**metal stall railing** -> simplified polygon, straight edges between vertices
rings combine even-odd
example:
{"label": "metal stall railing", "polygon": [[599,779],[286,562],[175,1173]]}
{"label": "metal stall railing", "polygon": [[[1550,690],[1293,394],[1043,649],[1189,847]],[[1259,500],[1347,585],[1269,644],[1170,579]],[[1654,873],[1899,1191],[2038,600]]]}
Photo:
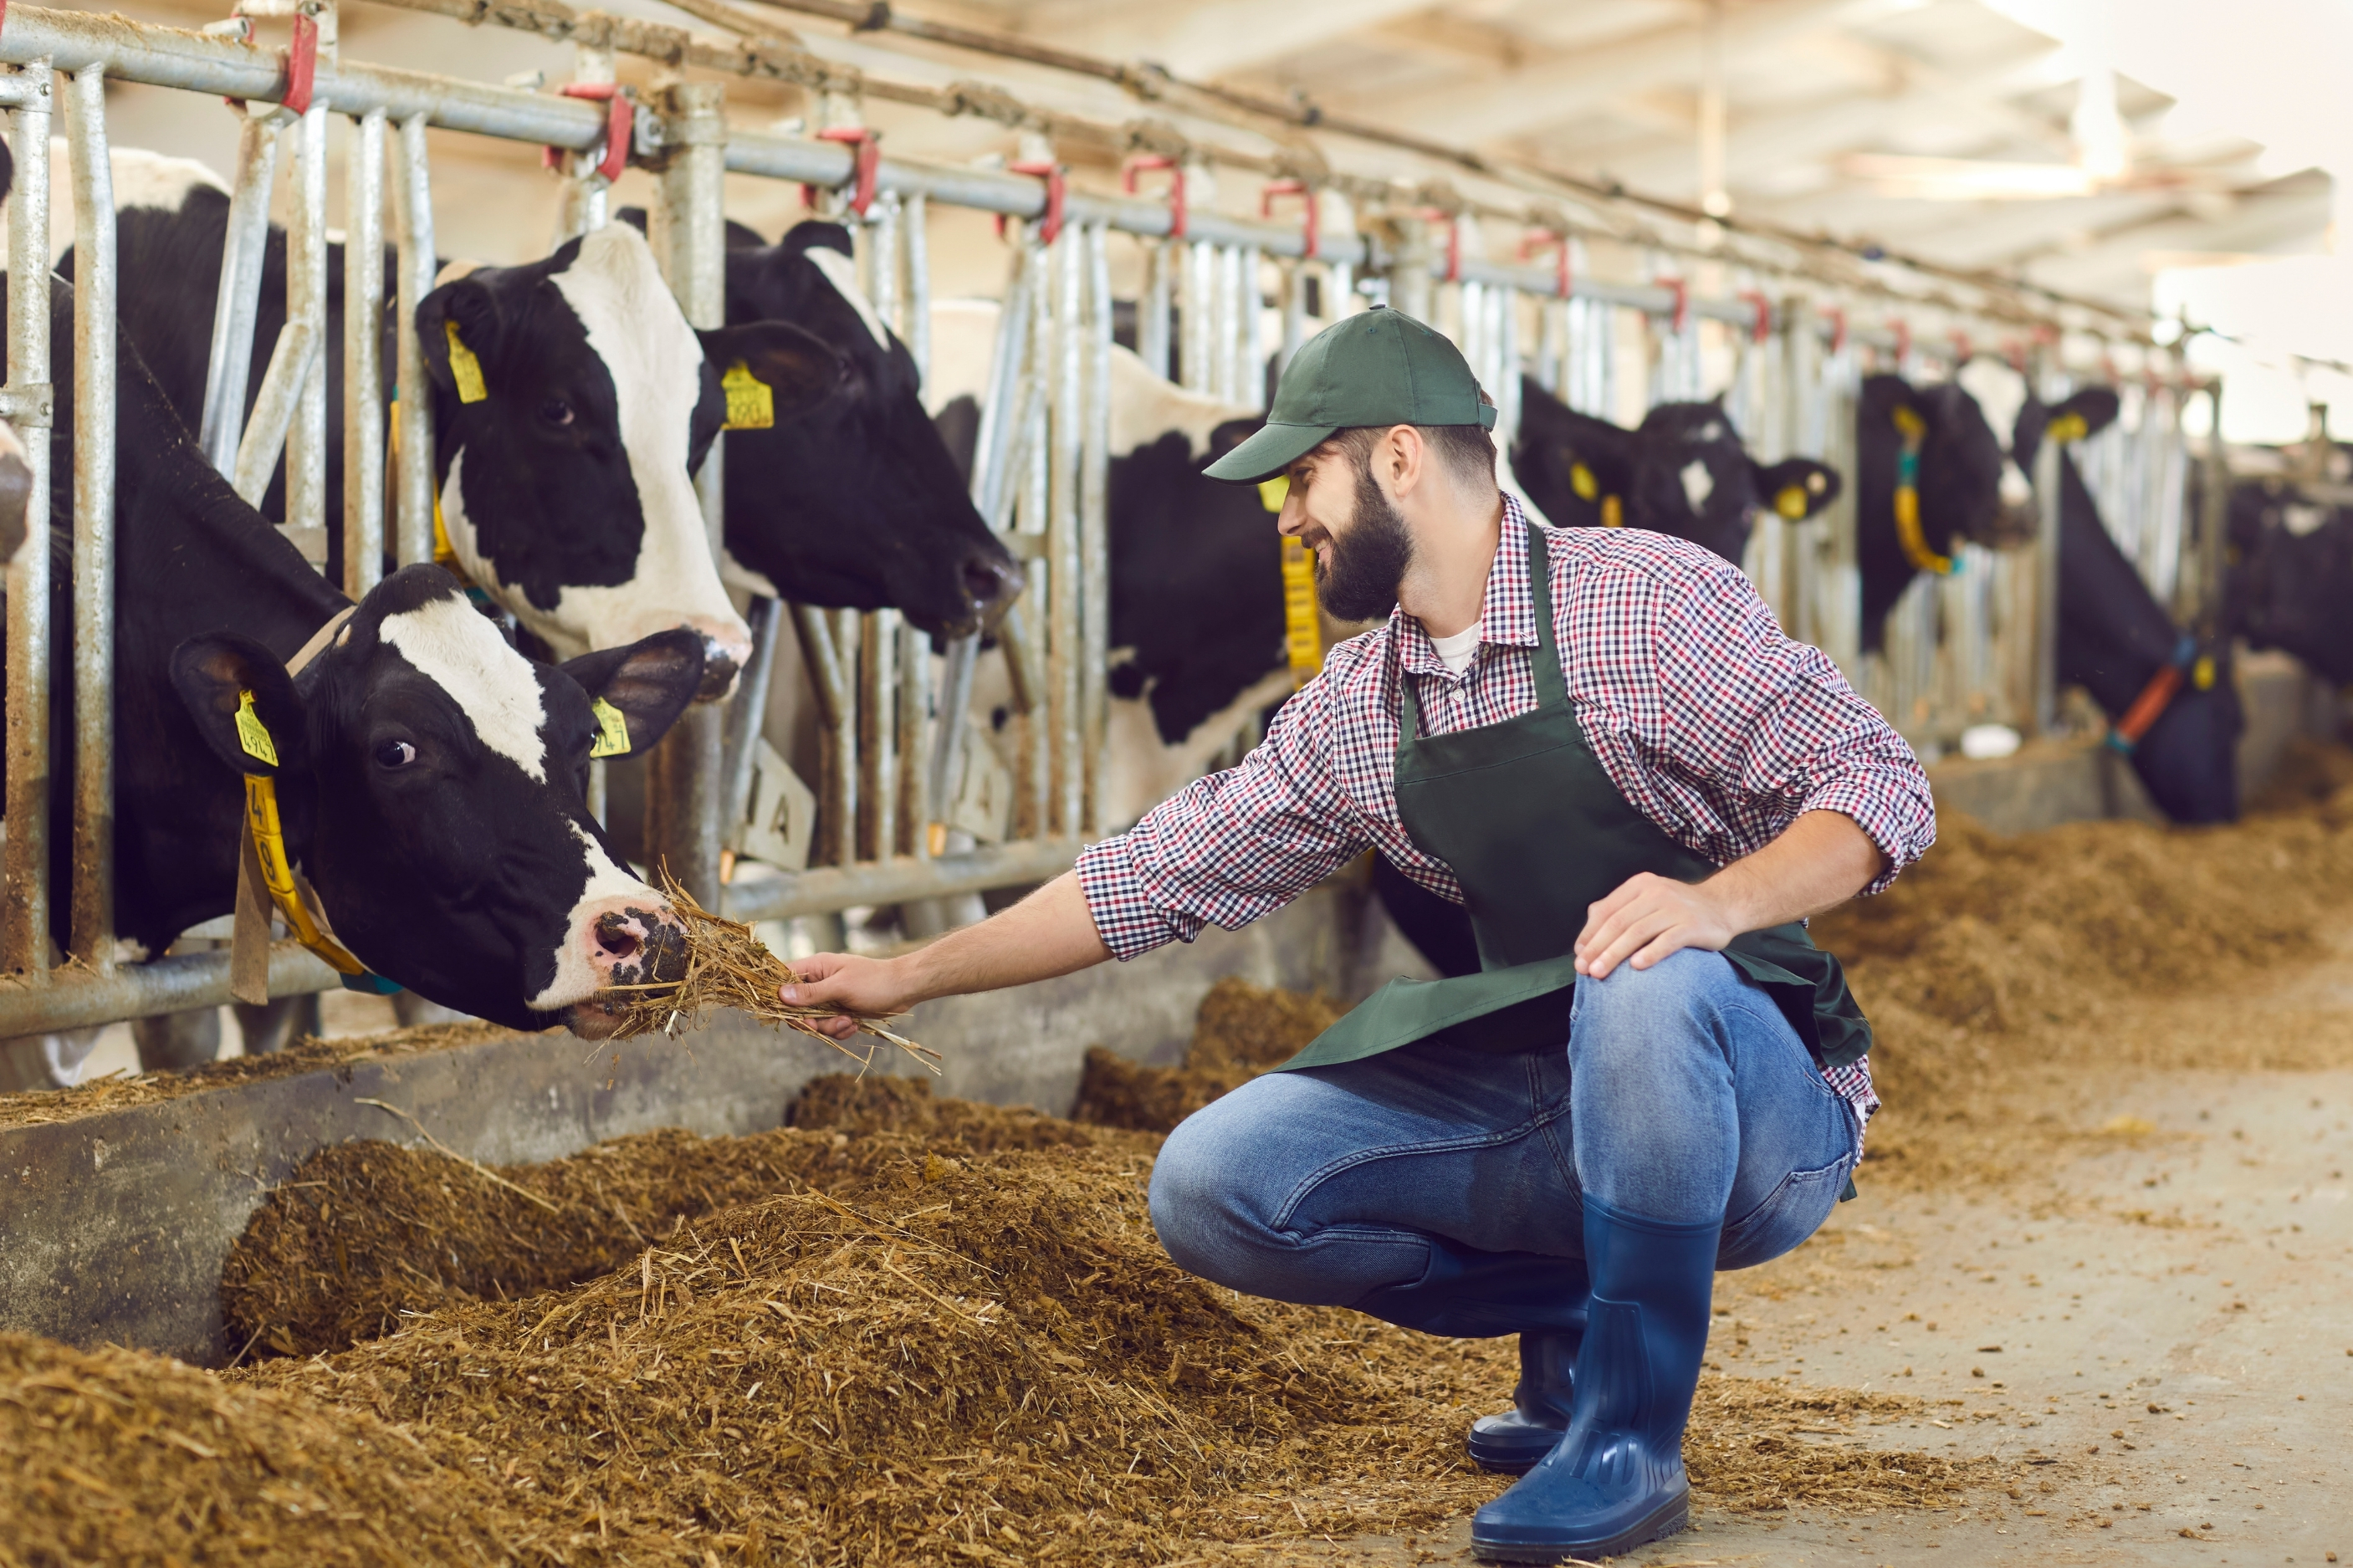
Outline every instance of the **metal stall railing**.
{"label": "metal stall railing", "polygon": [[[1697,395],[1703,322],[1742,335],[1763,439],[1838,459],[1850,443],[1856,345],[1897,346],[1901,333],[1859,331],[1793,302],[1699,296],[1678,278],[1626,285],[1587,277],[1576,239],[1514,263],[1467,256],[1429,215],[1409,209],[1377,233],[1207,210],[1198,173],[1171,168],[1178,195],[1074,190],[1049,158],[996,171],[883,156],[846,115],[807,138],[730,128],[717,85],[676,84],[640,108],[634,153],[661,171],[649,238],[691,322],[719,325],[723,303],[723,173],[812,185],[857,230],[870,302],[927,360],[925,213],[944,203],[1012,219],[1012,268],[981,420],[972,497],[1032,569],[1031,589],[1003,626],[1018,712],[1011,835],[991,845],[950,832],[944,817],[973,736],[965,708],[975,647],[968,638],[937,658],[895,616],[755,604],[755,647],[775,650],[788,623],[804,652],[823,726],[818,865],[725,882],[759,739],[769,664],[757,657],[731,710],[698,710],[651,760],[648,853],[740,920],[773,920],[965,894],[1053,876],[1096,834],[1105,699],[1110,235],[1134,236],[1152,257],[1138,312],[1139,352],[1189,386],[1236,404],[1259,405],[1269,342],[1261,326],[1270,267],[1287,351],[1304,331],[1304,275],[1318,279],[1329,317],[1360,285],[1429,320],[1436,289],[1513,428],[1525,353],[1574,406],[1619,419],[1628,388]],[[319,56],[300,115],[287,115],[288,57],[242,40],[17,5],[0,23],[0,104],[8,108],[19,183],[11,202],[11,325],[0,412],[36,430],[47,426],[46,153],[53,79],[72,83],[81,255],[107,256],[101,80],[109,77],[239,99],[258,107],[243,131],[202,442],[216,464],[260,487],[286,446],[289,530],[322,556],[326,118],[352,120],[347,298],[380,298],[383,201],[391,200],[398,309],[405,322],[434,279],[428,127],[537,143],[572,154],[560,234],[601,222],[617,158],[589,159],[615,123],[610,52],[584,48],[565,93],[496,87]],[[225,1002],[227,955],[195,954],[113,968],[103,851],[77,858],[70,968],[51,973],[47,923],[47,558],[35,550],[9,567],[7,901],[0,930],[0,1037]],[[111,400],[86,395],[78,442],[77,724],[102,725],[111,709],[109,433],[90,416]],[[345,587],[364,593],[383,552],[382,371],[364,331],[346,341]],[[1848,662],[1855,643],[1852,519],[1771,543],[1776,608]],[[397,562],[431,559],[433,460],[422,356],[400,331],[391,534]],[[269,194],[283,142],[295,167],[292,307],[250,422],[241,417]],[[79,848],[100,849],[111,817],[104,743],[83,746],[72,828]],[[89,286],[77,330],[77,374],[92,393],[107,383],[111,304]],[[309,953],[282,942],[270,954],[271,994],[324,989],[336,978]],[[724,441],[699,480],[716,550]],[[36,440],[33,530],[44,524],[47,447]]]}

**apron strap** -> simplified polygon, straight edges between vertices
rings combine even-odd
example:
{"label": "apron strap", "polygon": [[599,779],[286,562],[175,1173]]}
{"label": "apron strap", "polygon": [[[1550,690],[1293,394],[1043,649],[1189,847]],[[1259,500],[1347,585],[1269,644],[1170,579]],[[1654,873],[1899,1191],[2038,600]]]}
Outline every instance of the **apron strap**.
{"label": "apron strap", "polygon": [[1551,593],[1548,552],[1542,528],[1531,521],[1528,525],[1528,571],[1533,597],[1537,642],[1532,655],[1532,672],[1539,708],[1561,708],[1568,705],[1566,686],[1556,644]]}

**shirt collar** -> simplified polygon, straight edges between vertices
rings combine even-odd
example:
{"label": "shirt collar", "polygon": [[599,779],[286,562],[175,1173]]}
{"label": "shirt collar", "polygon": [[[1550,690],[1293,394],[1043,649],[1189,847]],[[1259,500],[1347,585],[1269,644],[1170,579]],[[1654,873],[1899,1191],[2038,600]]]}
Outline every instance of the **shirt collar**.
{"label": "shirt collar", "polygon": [[[1479,645],[1534,647],[1537,641],[1529,571],[1526,516],[1515,497],[1505,496],[1498,546],[1484,590],[1479,626]],[[1404,669],[1412,674],[1449,674],[1420,622],[1399,608],[1393,611],[1389,627]]]}

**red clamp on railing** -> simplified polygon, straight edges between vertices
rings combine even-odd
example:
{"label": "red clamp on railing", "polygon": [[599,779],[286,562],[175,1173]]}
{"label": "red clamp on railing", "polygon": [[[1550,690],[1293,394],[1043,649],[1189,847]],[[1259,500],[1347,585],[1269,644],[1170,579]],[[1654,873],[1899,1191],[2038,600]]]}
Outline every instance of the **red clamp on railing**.
{"label": "red clamp on railing", "polygon": [[1966,365],[1973,356],[1974,349],[1972,339],[1966,331],[1957,330],[1950,333],[1949,340],[1953,353],[1953,363],[1956,371]]}
{"label": "red clamp on railing", "polygon": [[[848,144],[852,148],[854,156],[849,210],[861,219],[867,216],[878,192],[879,182],[880,134],[872,129],[862,127],[832,127],[817,132],[817,139]],[[802,185],[804,206],[815,205],[813,186]]]}
{"label": "red clamp on railing", "polygon": [[1171,156],[1160,154],[1138,154],[1126,161],[1122,169],[1122,190],[1131,195],[1138,193],[1138,174],[1151,170],[1166,170],[1171,176],[1168,199],[1171,225],[1168,237],[1177,239],[1185,237],[1189,227],[1186,174],[1182,162]]}
{"label": "red clamp on railing", "polygon": [[1752,343],[1761,345],[1767,342],[1770,334],[1772,309],[1770,301],[1762,290],[1746,290],[1736,296],[1750,304],[1754,312],[1751,331]]}
{"label": "red clamp on railing", "polygon": [[1673,301],[1671,315],[1671,330],[1679,335],[1686,329],[1690,317],[1690,297],[1688,280],[1679,277],[1664,277],[1653,279],[1658,285],[1668,289],[1672,296]]}
{"label": "red clamp on railing", "polygon": [[1303,259],[1314,260],[1318,258],[1320,247],[1320,206],[1315,191],[1303,180],[1293,178],[1272,181],[1261,189],[1261,219],[1271,217],[1273,202],[1280,196],[1297,195],[1303,198]]}
{"label": "red clamp on railing", "polygon": [[1461,282],[1461,246],[1459,215],[1434,208],[1424,208],[1418,215],[1425,221],[1444,221],[1447,226],[1446,263],[1442,281],[1449,283]]}
{"label": "red clamp on railing", "polygon": [[[1067,191],[1065,172],[1060,163],[1042,162],[1014,163],[1008,165],[1008,172],[1043,179],[1046,189],[1045,209],[1039,223],[1039,241],[1050,246],[1062,231]],[[997,220],[997,234],[1001,239],[1005,234],[1006,216],[1000,213]]]}
{"label": "red clamp on railing", "polygon": [[1822,307],[1819,313],[1831,323],[1831,334],[1829,352],[1833,357],[1842,352],[1848,340],[1849,331],[1847,313],[1842,307]]}
{"label": "red clamp on railing", "polygon": [[1556,255],[1556,297],[1562,300],[1571,299],[1573,292],[1570,239],[1567,234],[1546,229],[1539,229],[1523,237],[1520,247],[1520,257],[1523,261],[1530,259],[1538,252],[1547,247],[1555,247]]}
{"label": "red clamp on railing", "polygon": [[320,30],[315,17],[298,12],[292,19],[292,41],[287,52],[287,88],[280,100],[282,107],[298,117],[306,113],[312,100]]}
{"label": "red clamp on railing", "polygon": [[[574,82],[562,85],[556,90],[561,97],[607,102],[607,131],[603,153],[595,171],[609,183],[617,181],[626,166],[633,138],[634,103],[617,84]],[[543,164],[549,168],[560,168],[563,150],[552,146],[543,149]]]}
{"label": "red clamp on railing", "polygon": [[1890,321],[1890,329],[1894,338],[1894,362],[1897,372],[1901,374],[1905,360],[1909,358],[1913,344],[1912,331],[1908,321],[1899,318]]}

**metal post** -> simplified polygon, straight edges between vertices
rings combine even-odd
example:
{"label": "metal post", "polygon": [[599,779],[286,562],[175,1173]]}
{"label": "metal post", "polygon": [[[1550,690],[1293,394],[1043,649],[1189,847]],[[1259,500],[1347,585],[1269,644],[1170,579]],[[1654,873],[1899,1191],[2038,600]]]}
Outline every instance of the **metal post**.
{"label": "metal post", "polygon": [[[835,613],[793,602],[789,609],[808,670],[821,723],[821,775],[818,792],[820,835],[813,848],[813,859],[821,864],[847,865],[854,857],[857,803],[857,734],[853,679],[844,658],[848,646],[835,634]],[[857,612],[841,612],[844,617],[853,617]]]}
{"label": "metal post", "polygon": [[[610,184],[598,170],[593,150],[563,155],[552,248],[605,225],[608,220]],[[573,82],[581,85],[609,85],[616,81],[616,60],[613,49],[583,44],[575,46]]]}
{"label": "metal post", "polygon": [[1278,353],[1276,374],[1278,384],[1281,375],[1308,336],[1305,299],[1309,279],[1308,263],[1281,263],[1282,287],[1282,337]]}
{"label": "metal post", "polygon": [[319,344],[317,355],[302,381],[286,442],[284,528],[314,564],[325,561],[327,393],[324,347],[328,330],[327,219],[328,108],[315,100],[296,126],[293,190],[288,237],[288,323],[309,329]]}
{"label": "metal post", "polygon": [[433,288],[437,267],[427,141],[427,116],[420,113],[405,120],[400,127],[393,186],[398,252],[396,300],[398,462],[395,560],[403,566],[433,560],[436,474],[430,388],[421,344],[414,328],[416,307]]}
{"label": "metal post", "polygon": [[1243,247],[1238,250],[1235,306],[1239,315],[1237,345],[1236,403],[1256,410],[1267,406],[1265,356],[1261,342],[1261,296],[1260,283],[1261,252],[1255,247]]}
{"label": "metal post", "polygon": [[206,390],[199,427],[199,444],[215,468],[225,475],[232,471],[241,436],[279,143],[279,126],[269,114],[248,114],[241,129],[237,165],[227,227],[208,362]]}
{"label": "metal post", "polygon": [[1138,353],[1155,375],[1168,380],[1170,369],[1172,297],[1176,274],[1186,251],[1179,241],[1145,240],[1147,272],[1145,289],[1141,300],[1136,331]]}
{"label": "metal post", "polygon": [[2214,635],[2221,608],[2221,580],[2227,529],[2231,477],[2228,445],[2224,437],[2222,420],[2222,384],[2219,377],[2207,384],[2211,423],[2205,484],[2201,488],[2196,611],[2194,622],[2203,636]]}
{"label": "metal post", "polygon": [[1079,533],[1082,622],[1079,646],[1082,743],[1085,764],[1084,808],[1077,826],[1090,836],[1101,829],[1104,738],[1107,725],[1108,584],[1108,490],[1113,300],[1111,289],[1106,227],[1097,224],[1085,230],[1086,294],[1083,408],[1081,458]]}
{"label": "metal post", "polygon": [[2036,625],[2036,658],[2034,670],[2034,723],[2037,732],[2048,735],[2055,730],[2057,719],[2057,645],[2060,619],[2058,597],[2062,529],[2061,475],[2062,450],[2061,444],[2046,436],[2038,452],[2033,480],[2038,506]]}
{"label": "metal post", "polygon": [[[718,328],[724,322],[723,89],[717,83],[680,83],[669,89],[665,141],[670,151],[660,181],[653,224],[654,248],[689,323],[698,328]],[[720,836],[723,710],[715,704],[691,708],[651,754],[648,770],[645,838],[649,858],[667,868],[706,908],[717,908],[721,896]],[[696,483],[714,557],[721,546],[723,436],[708,455]]]}
{"label": "metal post", "polygon": [[384,554],[385,482],[381,305],[385,294],[383,225],[385,117],[372,110],[354,121],[346,174],[343,494],[343,589],[354,601],[364,596],[381,578]]}
{"label": "metal post", "polygon": [[1418,321],[1430,322],[1432,304],[1432,239],[1430,223],[1418,217],[1408,217],[1399,222],[1401,242],[1389,272],[1391,307]]}
{"label": "metal post", "polygon": [[924,195],[916,192],[906,199],[902,211],[903,250],[906,274],[905,300],[902,335],[916,367],[920,385],[928,384],[931,363],[930,289],[928,269],[928,203]]}
{"label": "metal post", "polygon": [[1017,834],[1044,837],[1048,830],[1053,750],[1048,697],[1053,683],[1048,662],[1052,597],[1061,574],[1049,545],[1051,483],[1050,414],[1056,378],[1052,254],[1040,247],[1034,258],[1035,298],[1029,315],[1029,351],[1020,458],[1019,531],[1045,581],[1034,582],[1029,595],[1039,613],[1023,616],[1019,666],[1031,700],[1024,717],[1020,786],[1017,794]]}
{"label": "metal post", "polygon": [[879,320],[895,331],[899,325],[900,266],[899,250],[899,200],[894,195],[879,197],[871,207],[864,227],[867,291],[871,307]]}
{"label": "metal post", "polygon": [[6,897],[0,900],[0,966],[37,976],[49,969],[49,841],[50,554],[37,542],[47,539],[49,526],[50,320],[48,237],[51,70],[46,58],[23,67],[18,78],[27,96],[11,116],[10,142],[16,174],[8,205],[8,307],[6,399],[12,419],[23,435],[30,481],[24,522],[33,548],[20,549],[6,569],[6,832],[0,851]]}
{"label": "metal post", "polygon": [[896,626],[895,667],[898,679],[892,707],[894,718],[893,756],[895,829],[886,847],[886,854],[923,856],[926,847],[928,814],[926,754],[923,744],[931,670],[927,637],[893,611]]}
{"label": "metal post", "polygon": [[116,235],[102,71],[94,66],[76,74],[69,93],[69,132],[76,211],[75,384],[79,399],[74,431],[74,629],[75,766],[70,949],[81,964],[102,975],[113,968],[113,853],[114,446],[116,406]]}
{"label": "metal post", "polygon": [[1216,395],[1215,342],[1217,246],[1196,240],[1186,245],[1186,266],[1181,301],[1181,346],[1178,380],[1186,389],[1212,395]]}
{"label": "metal post", "polygon": [[754,787],[759,741],[763,732],[784,613],[780,600],[756,595],[749,605],[746,616],[754,639],[751,659],[726,710],[723,747],[723,852],[739,849]]}
{"label": "metal post", "polygon": [[1050,826],[1058,835],[1074,833],[1083,813],[1084,773],[1082,748],[1080,628],[1082,584],[1080,559],[1078,481],[1083,400],[1084,325],[1082,318],[1086,268],[1082,234],[1068,226],[1050,248],[1054,291],[1049,542],[1051,563],[1049,608],[1049,707],[1052,750]]}

